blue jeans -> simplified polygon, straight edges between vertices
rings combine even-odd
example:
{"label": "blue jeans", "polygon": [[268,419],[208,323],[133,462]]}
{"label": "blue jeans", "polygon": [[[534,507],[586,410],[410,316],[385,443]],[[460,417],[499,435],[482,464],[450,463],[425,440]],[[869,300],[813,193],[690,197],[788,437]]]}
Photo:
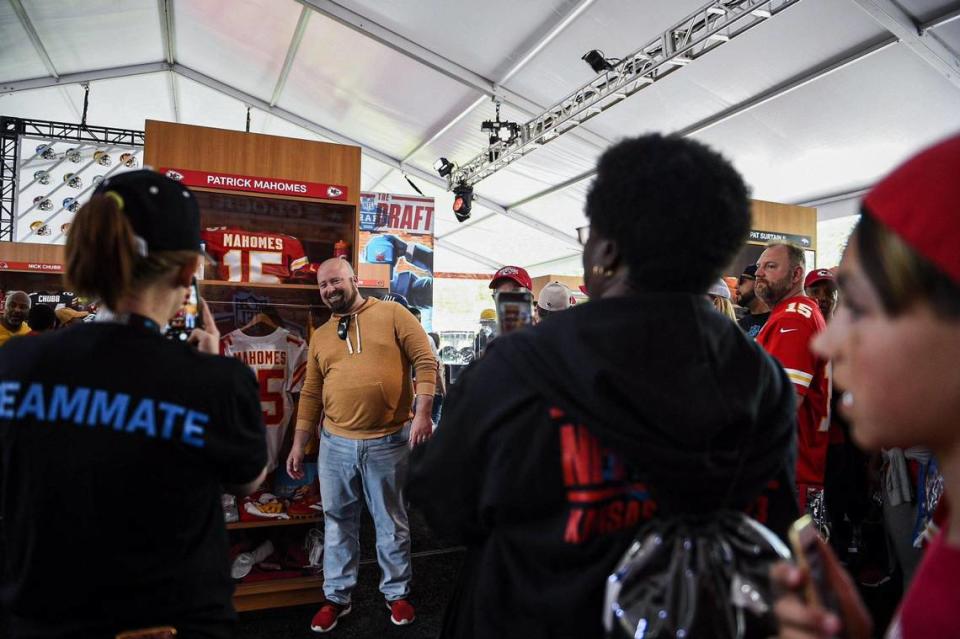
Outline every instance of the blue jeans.
{"label": "blue jeans", "polygon": [[376,530],[377,559],[382,572],[380,590],[388,601],[406,598],[410,593],[411,569],[409,524],[403,494],[408,465],[410,424],[393,434],[375,439],[357,440],[334,436],[324,429],[321,435],[318,456],[318,474],[325,524],[324,554],[323,561],[325,597],[330,601],[343,605],[350,603],[352,590],[356,584],[360,557],[359,534],[362,498],[372,516]]}

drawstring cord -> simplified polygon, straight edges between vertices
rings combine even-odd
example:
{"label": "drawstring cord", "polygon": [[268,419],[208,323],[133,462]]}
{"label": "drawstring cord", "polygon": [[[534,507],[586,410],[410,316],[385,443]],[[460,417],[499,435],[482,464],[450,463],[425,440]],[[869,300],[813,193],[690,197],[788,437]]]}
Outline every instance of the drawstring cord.
{"label": "drawstring cord", "polygon": [[347,329],[345,340],[349,355],[359,354],[362,353],[361,335],[359,323],[359,315],[355,313],[352,317],[356,326],[357,346],[355,351],[352,345],[349,333],[349,329]]}
{"label": "drawstring cord", "polygon": [[361,337],[359,316],[358,314],[354,315],[356,327],[357,341],[358,345],[357,346],[357,354],[362,353]]}

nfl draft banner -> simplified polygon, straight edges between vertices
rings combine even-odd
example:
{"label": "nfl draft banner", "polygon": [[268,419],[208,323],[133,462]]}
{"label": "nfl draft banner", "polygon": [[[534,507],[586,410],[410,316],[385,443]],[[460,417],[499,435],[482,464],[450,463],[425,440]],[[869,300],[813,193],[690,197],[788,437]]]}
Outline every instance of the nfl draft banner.
{"label": "nfl draft banner", "polygon": [[177,168],[161,167],[157,171],[188,186],[237,191],[265,193],[279,195],[287,195],[341,201],[346,201],[349,189],[345,186],[285,179],[248,176]]}
{"label": "nfl draft banner", "polygon": [[434,199],[430,198],[378,193],[361,193],[358,254],[360,263],[385,264],[390,267],[390,294],[408,306],[420,308],[424,327],[432,331],[433,297],[433,267]]}
{"label": "nfl draft banner", "polygon": [[143,148],[108,144],[98,145],[86,142],[21,136],[19,153],[20,161],[17,169],[14,241],[21,242],[51,244],[65,244],[66,236],[75,213],[88,199],[98,184],[108,176],[139,168]]}

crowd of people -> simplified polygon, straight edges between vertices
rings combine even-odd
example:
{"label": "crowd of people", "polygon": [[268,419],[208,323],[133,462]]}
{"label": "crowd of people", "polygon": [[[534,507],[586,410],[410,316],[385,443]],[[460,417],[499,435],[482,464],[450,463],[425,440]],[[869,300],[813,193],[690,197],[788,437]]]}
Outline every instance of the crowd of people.
{"label": "crowd of people", "polygon": [[[331,258],[316,270],[320,297],[332,316],[312,333],[287,473],[302,478],[308,443],[319,438],[318,477],[323,513],[323,602],[308,624],[315,633],[331,632],[352,609],[360,558],[359,531],[363,504],[372,516],[386,613],[396,626],[415,622],[408,507],[420,509],[433,529],[467,548],[440,636],[533,638],[766,636],[870,638],[888,622],[862,601],[864,587],[899,578],[905,594],[890,623],[891,638],[960,637],[960,515],[947,502],[960,488],[960,277],[960,136],[940,143],[907,162],[869,191],[839,269],[811,269],[801,247],[772,241],[731,287],[721,276],[746,241],[751,218],[748,186],[728,160],[700,142],[653,134],[619,142],[602,155],[585,204],[589,226],[580,229],[587,304],[573,304],[570,290],[557,281],[539,291],[531,327],[494,338],[455,383],[445,390],[435,343],[408,308],[362,295],[349,261]],[[256,379],[242,363],[218,355],[216,324],[203,303],[204,324],[183,345],[162,338],[161,329],[181,307],[201,257],[199,209],[188,188],[145,169],[106,179],[77,214],[67,241],[66,283],[110,310],[109,319],[56,330],[58,314],[32,307],[25,292],[8,292],[0,324],[0,627],[12,637],[103,636],[149,628],[188,637],[231,637],[235,622],[220,493],[248,494],[265,478],[266,454]],[[806,556],[777,562],[726,541],[750,528],[781,558],[792,522],[808,514],[820,536]],[[534,291],[526,270],[508,265],[490,279],[491,294]],[[705,549],[714,540],[742,570],[720,580]],[[638,573],[650,582],[637,600],[619,586]],[[884,532],[878,545],[865,542],[871,511]],[[669,561],[658,563],[650,541],[666,548]]]}

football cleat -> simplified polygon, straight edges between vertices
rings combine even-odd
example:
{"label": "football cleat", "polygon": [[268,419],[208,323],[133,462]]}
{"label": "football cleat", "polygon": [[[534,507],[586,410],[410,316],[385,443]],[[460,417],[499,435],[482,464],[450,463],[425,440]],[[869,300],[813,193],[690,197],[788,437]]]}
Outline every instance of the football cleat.
{"label": "football cleat", "polygon": [[290,516],[295,518],[316,516],[322,509],[319,490],[315,482],[298,488],[292,497],[287,510]]}

